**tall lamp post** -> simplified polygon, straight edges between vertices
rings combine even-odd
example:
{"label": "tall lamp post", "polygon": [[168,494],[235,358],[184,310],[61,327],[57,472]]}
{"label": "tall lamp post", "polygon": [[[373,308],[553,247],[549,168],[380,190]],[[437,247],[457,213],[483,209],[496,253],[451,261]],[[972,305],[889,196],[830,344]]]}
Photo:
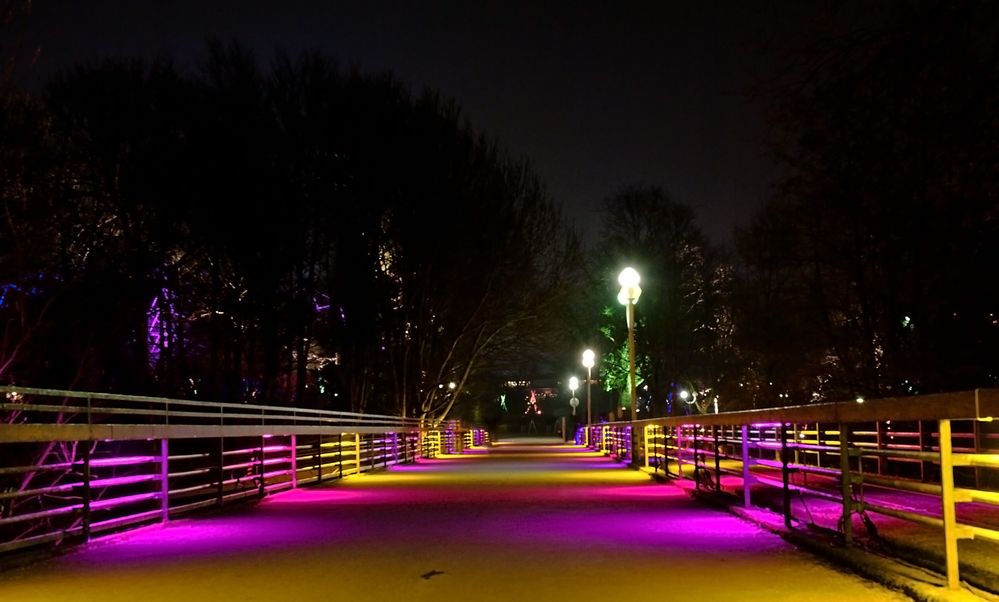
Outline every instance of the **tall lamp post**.
{"label": "tall lamp post", "polygon": [[588,445],[589,431],[592,423],[591,408],[591,394],[592,376],[591,371],[595,364],[595,355],[592,349],[585,349],[582,355],[582,364],[587,370],[586,423],[586,435],[585,444]]}
{"label": "tall lamp post", "polygon": [[637,271],[630,267],[626,267],[619,275],[618,281],[621,286],[618,296],[618,301],[626,307],[628,334],[630,387],[631,403],[631,421],[635,421],[637,417],[636,409],[637,403],[637,389],[636,382],[634,330],[635,322],[634,308],[642,292],[639,286],[640,277]]}

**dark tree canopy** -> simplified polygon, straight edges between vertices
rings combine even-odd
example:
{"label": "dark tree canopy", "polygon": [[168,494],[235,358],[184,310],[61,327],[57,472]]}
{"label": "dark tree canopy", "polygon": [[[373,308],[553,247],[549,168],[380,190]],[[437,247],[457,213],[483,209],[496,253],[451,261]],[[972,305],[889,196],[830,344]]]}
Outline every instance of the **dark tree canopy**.
{"label": "dark tree canopy", "polygon": [[777,123],[788,133],[780,150],[789,172],[775,198],[740,235],[737,243],[746,271],[745,287],[750,300],[743,307],[741,346],[751,361],[754,386],[765,404],[779,391],[794,392],[796,400],[921,392],[995,385],[999,332],[999,292],[993,270],[999,255],[999,118],[999,6],[974,0],[905,4],[882,23],[843,37],[815,42],[778,90]]}
{"label": "dark tree canopy", "polygon": [[601,241],[595,254],[595,281],[591,289],[598,292],[595,306],[602,307],[602,331],[606,339],[600,373],[604,386],[623,392],[621,407],[629,405],[627,332],[624,307],[606,304],[618,293],[617,275],[628,264],[640,272],[642,293],[636,308],[636,353],[639,412],[653,413],[697,411],[678,401],[677,394],[686,389],[691,403],[709,400],[719,393],[719,383],[725,379],[726,348],[731,327],[724,301],[730,274],[695,222],[695,216],[690,207],[674,200],[659,187],[631,187],[605,198]]}
{"label": "dark tree canopy", "polygon": [[577,245],[529,164],[506,156],[497,143],[474,132],[456,105],[431,92],[415,97],[394,78],[346,71],[322,55],[278,56],[268,69],[240,46],[212,43],[198,76],[184,75],[167,61],[122,61],[75,67],[50,83],[41,100],[7,93],[2,124],[4,231],[0,253],[5,331],[0,378],[21,384],[316,405],[444,418],[457,400],[490,395],[500,359],[539,355],[539,342],[557,326]]}
{"label": "dark tree canopy", "polygon": [[[643,276],[637,331],[640,412],[654,414],[708,411],[717,395],[722,410],[996,385],[999,355],[999,143],[999,4],[974,0],[884,3],[848,36],[815,37],[768,90],[783,175],[767,203],[724,253],[705,240],[691,208],[655,186],[628,187],[606,197],[603,232],[587,263],[533,168],[472,128],[457,105],[433,90],[416,94],[392,77],[345,69],[320,54],[278,55],[266,66],[239,45],[212,42],[194,74],[166,61],[121,60],[75,67],[52,80],[40,96],[14,90],[8,64],[0,76],[0,322],[0,381],[43,386],[284,403],[444,418],[459,401],[492,399],[501,381],[531,379],[571,362],[576,371],[583,346],[597,348],[601,383],[607,390],[628,391],[625,311],[613,302],[619,269],[632,264]],[[698,396],[693,404],[676,400],[681,389]]]}

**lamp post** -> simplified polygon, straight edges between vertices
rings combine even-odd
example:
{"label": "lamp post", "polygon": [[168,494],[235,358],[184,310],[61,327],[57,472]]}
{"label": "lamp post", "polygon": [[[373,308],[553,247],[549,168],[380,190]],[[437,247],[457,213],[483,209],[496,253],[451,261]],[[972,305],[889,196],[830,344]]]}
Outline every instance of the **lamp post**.
{"label": "lamp post", "polygon": [[635,321],[634,309],[642,292],[639,286],[640,277],[637,271],[630,267],[626,267],[619,275],[618,281],[621,286],[618,296],[618,301],[626,307],[628,334],[630,390],[631,400],[631,421],[635,421],[637,417],[636,407],[637,403],[637,390],[636,383],[634,331]]}
{"label": "lamp post", "polygon": [[591,371],[595,363],[595,353],[590,349],[585,349],[582,355],[582,364],[587,370],[586,420],[586,424],[584,441],[584,445],[589,446],[589,442],[590,430],[592,422],[591,407],[591,395],[592,375]]}
{"label": "lamp post", "polygon": [[579,382],[577,376],[572,376],[569,380],[569,387],[571,392],[570,405],[572,408],[572,415],[575,416],[576,414],[576,408],[579,402],[576,397],[575,392],[578,387]]}

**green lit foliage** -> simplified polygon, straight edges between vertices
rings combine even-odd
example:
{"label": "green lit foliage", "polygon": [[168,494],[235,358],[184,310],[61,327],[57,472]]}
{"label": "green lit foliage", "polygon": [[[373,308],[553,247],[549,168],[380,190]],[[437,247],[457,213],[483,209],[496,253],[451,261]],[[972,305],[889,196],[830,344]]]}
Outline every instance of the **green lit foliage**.
{"label": "green lit foliage", "polygon": [[[613,346],[611,351],[601,359],[599,367],[599,376],[601,384],[605,391],[618,393],[619,398],[618,408],[630,408],[631,404],[629,377],[629,370],[630,366],[628,349],[625,341],[624,345]],[[643,382],[640,369],[636,365],[636,386],[640,386]],[[601,330],[606,333],[608,328],[604,326]]]}
{"label": "green lit foliage", "polygon": [[[621,268],[630,265],[640,273],[642,293],[635,310],[636,370],[639,374],[640,396],[648,406],[646,410],[658,415],[666,411],[666,399],[680,377],[695,381],[700,389],[715,388],[730,376],[725,369],[731,350],[731,321],[727,316],[728,269],[697,227],[692,209],[674,200],[660,188],[626,188],[607,198],[604,205],[604,225],[599,246],[595,253],[598,282],[593,285],[606,297],[615,297],[619,289],[616,279]],[[617,305],[603,309],[601,331],[607,342],[601,365],[608,364],[607,377],[626,395],[629,388],[627,379],[628,359],[625,308]]]}

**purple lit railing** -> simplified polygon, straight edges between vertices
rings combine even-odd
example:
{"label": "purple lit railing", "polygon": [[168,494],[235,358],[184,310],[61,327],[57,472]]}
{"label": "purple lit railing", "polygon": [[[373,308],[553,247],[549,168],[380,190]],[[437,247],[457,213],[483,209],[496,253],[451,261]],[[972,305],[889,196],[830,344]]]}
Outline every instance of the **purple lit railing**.
{"label": "purple lit railing", "polygon": [[[774,498],[769,492],[777,490],[786,527],[795,522],[815,524],[811,511],[804,517],[794,516],[792,498],[838,506],[831,528],[838,529],[847,544],[852,541],[854,519],[871,528],[869,512],[943,528],[949,586],[958,586],[957,539],[973,537],[999,543],[999,429],[992,420],[999,414],[999,390],[977,390],[957,393],[834,403],[590,425],[589,431],[577,434],[577,440],[590,442],[590,447],[672,478],[692,479],[697,490],[738,495],[747,507],[755,496]],[[957,522],[956,504],[975,504],[975,524]],[[891,502],[892,496],[930,497],[930,501],[901,508]],[[887,493],[880,498],[864,486]]]}
{"label": "purple lit railing", "polygon": [[460,453],[462,449],[489,441],[483,430],[465,427],[457,422],[429,426],[416,419],[292,408],[8,387],[0,389],[0,481],[0,552],[49,543],[84,541],[93,533],[164,520],[202,508],[224,506],[240,500],[253,499],[306,484],[313,484],[446,453]]}

